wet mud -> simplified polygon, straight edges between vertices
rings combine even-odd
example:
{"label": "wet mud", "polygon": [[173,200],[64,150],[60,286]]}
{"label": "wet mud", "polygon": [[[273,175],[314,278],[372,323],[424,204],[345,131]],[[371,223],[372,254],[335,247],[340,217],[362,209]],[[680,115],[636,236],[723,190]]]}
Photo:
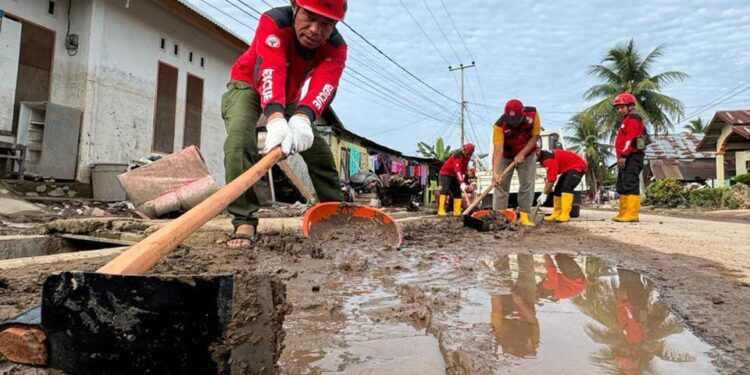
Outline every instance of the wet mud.
{"label": "wet mud", "polygon": [[[428,218],[402,223],[403,243],[399,250],[389,246],[365,227],[341,226],[316,245],[296,234],[270,233],[262,235],[252,249],[234,250],[220,244],[179,248],[152,271],[164,274],[197,274],[230,273],[235,274],[235,309],[225,351],[233,349],[232,373],[419,373],[480,374],[507,373],[657,373],[750,373],[744,363],[750,356],[750,329],[746,322],[746,307],[750,301],[750,288],[735,279],[731,270],[699,258],[661,254],[639,247],[603,239],[568,226],[542,223],[536,228],[518,228],[481,232],[465,227],[459,218]],[[0,279],[0,320],[38,302],[39,286],[47,273],[57,270],[95,269],[99,264],[82,262],[4,273]]]}

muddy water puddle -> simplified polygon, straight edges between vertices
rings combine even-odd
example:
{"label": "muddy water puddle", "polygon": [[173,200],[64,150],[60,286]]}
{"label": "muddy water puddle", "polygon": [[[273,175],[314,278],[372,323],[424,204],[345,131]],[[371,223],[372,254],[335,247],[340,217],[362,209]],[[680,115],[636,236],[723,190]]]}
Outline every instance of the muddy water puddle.
{"label": "muddy water puddle", "polygon": [[455,254],[436,253],[430,256],[436,260],[429,269],[417,266],[396,278],[396,283],[405,286],[432,308],[432,317],[428,331],[439,337],[446,359],[449,372],[485,373],[572,374],[620,373],[625,374],[706,374],[717,373],[707,354],[712,348],[692,334],[660,299],[653,282],[634,271],[612,267],[597,258],[559,254],[551,256],[526,254],[503,256],[493,259],[467,259]]}
{"label": "muddy water puddle", "polygon": [[356,277],[336,282],[329,282],[321,286],[321,290],[332,291],[331,298],[341,302],[336,310],[329,308],[322,312],[312,312],[301,315],[285,324],[287,335],[307,335],[311,332],[318,332],[310,336],[311,340],[318,340],[317,345],[304,345],[286,349],[280,364],[283,373],[360,374],[445,374],[445,364],[436,338],[427,333],[424,326],[404,322],[403,315],[425,315],[419,308],[412,309],[402,304],[400,297],[392,285],[384,285],[381,279],[376,277]]}

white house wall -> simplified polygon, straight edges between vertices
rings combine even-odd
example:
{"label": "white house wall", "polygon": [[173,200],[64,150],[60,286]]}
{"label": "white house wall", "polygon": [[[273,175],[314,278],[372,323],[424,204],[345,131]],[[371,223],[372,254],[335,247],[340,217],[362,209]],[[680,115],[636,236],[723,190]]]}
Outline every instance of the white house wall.
{"label": "white house wall", "polygon": [[[56,16],[47,15],[47,0],[0,0],[0,6],[6,13],[56,31],[50,100],[55,103],[80,109],[83,113],[77,177],[79,181],[88,182],[90,165],[98,163],[124,163],[152,154],[153,130],[158,65],[159,60],[178,69],[178,80],[174,146],[176,151],[182,149],[183,144],[186,86],[188,73],[204,80],[203,111],[200,148],[215,179],[220,183],[224,183],[223,152],[222,147],[226,134],[220,112],[221,97],[225,90],[231,66],[240,53],[148,0],[113,1],[109,0],[74,0],[71,12],[71,33],[79,34],[79,51],[72,58],[64,48],[65,33],[67,25],[67,0],[56,0]],[[179,44],[180,56],[174,56],[172,52],[174,43]],[[165,50],[160,49],[160,40],[163,36],[167,42]],[[200,57],[205,57],[206,68],[200,68]],[[188,54],[192,50],[194,54],[193,63],[188,62]]]}
{"label": "white house wall", "polygon": [[[88,80],[87,107],[82,135],[81,164],[88,165],[98,163],[125,162],[152,154],[153,130],[158,65],[159,60],[178,69],[177,106],[174,146],[176,151],[181,149],[184,130],[185,92],[188,72],[204,80],[203,112],[200,148],[215,179],[223,184],[223,143],[226,134],[220,112],[220,104],[231,66],[240,53],[211,37],[147,0],[132,0],[128,8],[123,1],[96,1],[93,8],[92,39],[91,73]],[[167,42],[165,50],[160,50],[160,40],[163,36]],[[179,45],[179,56],[172,54],[174,42]],[[80,169],[78,179],[85,179],[87,169]],[[189,51],[194,51],[194,63],[187,62]],[[200,57],[205,57],[206,67],[200,68]]]}

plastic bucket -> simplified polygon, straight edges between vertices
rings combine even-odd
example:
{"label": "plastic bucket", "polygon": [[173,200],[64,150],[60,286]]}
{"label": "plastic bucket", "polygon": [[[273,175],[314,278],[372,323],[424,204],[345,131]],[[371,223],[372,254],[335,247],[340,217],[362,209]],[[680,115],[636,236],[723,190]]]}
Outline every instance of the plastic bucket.
{"label": "plastic bucket", "polygon": [[91,168],[91,174],[93,199],[96,200],[111,202],[116,201],[122,201],[126,199],[126,194],[118,180],[117,176],[127,171],[129,165],[125,164],[108,163],[106,164],[94,164]]}

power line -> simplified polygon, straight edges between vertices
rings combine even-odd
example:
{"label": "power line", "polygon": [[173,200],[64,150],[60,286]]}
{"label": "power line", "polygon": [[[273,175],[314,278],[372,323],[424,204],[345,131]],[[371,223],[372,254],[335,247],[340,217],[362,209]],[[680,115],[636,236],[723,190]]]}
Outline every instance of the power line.
{"label": "power line", "polygon": [[262,12],[259,11],[246,3],[242,0],[235,0],[237,1],[249,8],[255,12],[259,15],[262,15]]}
{"label": "power line", "polygon": [[427,9],[430,15],[436,24],[440,32],[448,43],[449,46],[455,57],[456,57],[457,61],[461,61],[461,59],[456,52],[452,44],[445,33],[440,25],[440,23],[435,16],[425,0],[421,0]]}
{"label": "power line", "polygon": [[[372,80],[367,77],[363,75],[353,68],[349,68],[347,71],[351,77],[356,79],[361,82],[363,81],[351,74],[353,73],[359,76],[372,82],[376,85],[380,87],[390,93],[389,97],[395,97],[399,99],[403,100],[414,108],[417,108],[428,113],[431,111],[426,109],[422,106],[417,107],[417,103],[409,103],[408,99],[405,98],[396,92],[384,86],[376,81]],[[367,84],[372,88],[372,84]]]}
{"label": "power line", "polygon": [[429,35],[424,29],[419,22],[414,16],[409,9],[403,2],[402,0],[398,0],[401,5],[417,26],[430,43],[447,65],[451,65],[451,64],[439,49]]}
{"label": "power line", "polygon": [[[400,103],[389,97],[379,93],[376,91],[374,92],[370,89],[363,87],[356,83],[349,80],[345,78],[347,77],[342,77],[342,80],[359,88],[373,95],[376,95],[386,100],[391,102],[397,106],[401,106],[402,109],[409,109],[415,112],[424,116],[432,118],[438,121],[444,122],[446,120],[434,116],[431,114],[419,109],[408,106],[405,107]],[[351,77],[356,79],[356,77],[350,76]]]}
{"label": "power line", "polygon": [[342,21],[341,23],[343,24],[356,35],[365,41],[365,42],[395,65],[405,72],[410,76],[434,92],[447,99],[453,102],[458,104],[459,102],[447,96],[443,93],[439,91],[432,86],[428,84],[405,68],[394,60],[388,55],[362,35],[351,27],[347,23]]}
{"label": "power line", "polygon": [[[470,50],[457,26],[452,17],[451,14],[443,0],[440,0],[440,2],[447,15],[449,20],[457,34],[461,42],[472,61],[476,61],[476,60]],[[480,75],[479,68],[477,68],[476,72],[476,78],[479,84],[480,92],[484,101],[487,102],[487,100]],[[486,108],[485,111],[489,116],[489,114]]]}
{"label": "power line", "polygon": [[[732,93],[749,83],[750,83],[750,80],[744,82],[723,94],[711,101],[702,106],[697,110],[688,115],[685,116],[684,119],[673,125],[675,126],[680,125],[689,119],[703,112],[709,108],[716,105],[721,104],[726,101],[750,89],[750,86],[747,87],[733,94]],[[725,97],[730,94],[732,94],[731,96]]]}
{"label": "power line", "polygon": [[[228,13],[217,7],[205,0],[199,0],[201,1],[217,11],[221,13],[230,18],[241,25],[251,30],[251,31],[255,31],[255,28],[252,27],[241,21]],[[229,3],[233,5],[235,4]]]}

